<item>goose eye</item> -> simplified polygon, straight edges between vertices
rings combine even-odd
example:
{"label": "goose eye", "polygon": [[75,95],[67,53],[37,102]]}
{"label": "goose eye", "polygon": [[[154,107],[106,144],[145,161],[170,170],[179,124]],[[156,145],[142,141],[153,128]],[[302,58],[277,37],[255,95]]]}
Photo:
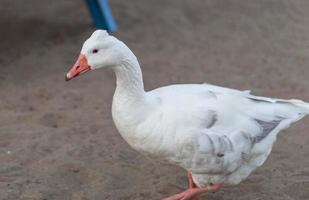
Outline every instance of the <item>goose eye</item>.
{"label": "goose eye", "polygon": [[94,53],[94,54],[98,52],[98,49],[94,49],[93,48],[92,53]]}

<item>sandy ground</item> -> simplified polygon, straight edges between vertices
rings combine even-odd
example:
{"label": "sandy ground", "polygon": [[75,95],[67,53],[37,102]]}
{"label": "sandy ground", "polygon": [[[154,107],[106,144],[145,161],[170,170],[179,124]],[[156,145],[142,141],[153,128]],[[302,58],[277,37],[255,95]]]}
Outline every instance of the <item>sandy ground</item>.
{"label": "sandy ground", "polygon": [[[110,71],[95,71],[70,82],[64,82],[64,75],[76,59],[83,42],[93,30],[86,8],[82,1],[69,0],[63,1],[31,0],[0,0],[0,183],[0,200],[46,200],[159,199],[180,191],[186,188],[186,172],[178,167],[154,163],[129,147],[117,132],[111,118],[111,103],[115,85],[114,74]],[[143,68],[146,89],[173,83],[198,83],[206,81],[215,84],[242,89],[251,89],[255,94],[285,98],[299,98],[309,101],[309,0],[265,0],[257,1],[195,0],[189,1],[181,0],[129,0],[109,0],[120,29],[115,35],[125,42],[136,54]],[[280,135],[271,155],[267,162],[239,186],[226,188],[215,194],[208,194],[202,199],[223,200],[299,200],[309,199],[309,119],[306,118]]]}

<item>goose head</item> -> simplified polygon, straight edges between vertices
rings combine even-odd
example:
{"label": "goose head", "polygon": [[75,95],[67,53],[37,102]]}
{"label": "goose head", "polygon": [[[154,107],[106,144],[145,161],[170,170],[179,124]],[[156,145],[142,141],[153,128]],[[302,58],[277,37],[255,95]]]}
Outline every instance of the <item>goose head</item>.
{"label": "goose head", "polygon": [[84,43],[79,56],[77,60],[73,66],[68,72],[65,77],[65,80],[70,80],[79,75],[91,70],[102,68],[120,66],[126,59],[128,53],[129,55],[131,51],[129,49],[125,44],[116,38],[110,35],[104,30],[96,30]]}

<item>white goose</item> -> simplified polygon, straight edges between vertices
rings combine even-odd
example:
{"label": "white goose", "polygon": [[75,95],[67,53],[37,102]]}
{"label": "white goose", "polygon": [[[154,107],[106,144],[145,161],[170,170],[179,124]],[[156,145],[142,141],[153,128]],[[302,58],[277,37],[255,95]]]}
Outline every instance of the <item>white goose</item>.
{"label": "white goose", "polygon": [[145,92],[142,77],[142,73],[137,58],[125,44],[102,30],[96,30],[83,45],[80,56],[74,66],[66,75],[67,81],[89,70],[101,68],[113,68],[117,78],[117,87],[113,98],[112,113],[115,124],[122,137],[135,149],[149,156],[181,166],[188,171],[189,189],[166,199],[173,200],[184,200],[195,199],[204,192],[213,192],[218,190],[224,185],[231,185],[238,184],[248,176],[251,172],[264,163],[270,153],[278,133],[309,113],[309,104],[299,100],[285,100],[254,96],[248,91],[242,91],[205,84],[186,84],[172,85]]}

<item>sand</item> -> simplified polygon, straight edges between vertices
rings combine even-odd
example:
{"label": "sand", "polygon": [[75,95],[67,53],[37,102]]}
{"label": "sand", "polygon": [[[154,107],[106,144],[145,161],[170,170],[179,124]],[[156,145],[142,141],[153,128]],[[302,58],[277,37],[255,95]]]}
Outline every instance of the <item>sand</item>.
{"label": "sand", "polygon": [[[115,79],[112,71],[97,70],[70,82],[64,82],[64,75],[74,62],[78,55],[82,44],[94,29],[83,1],[68,0],[64,1],[31,0],[23,1],[0,0],[0,169],[0,200],[101,200],[105,199],[126,200],[160,199],[183,190],[187,187],[185,171],[175,166],[159,164],[141,155],[130,148],[117,132],[111,118],[111,107],[112,97],[115,87]],[[109,0],[119,27],[118,32],[114,34],[122,40],[134,51],[140,62],[144,72],[145,86],[147,90],[173,83],[199,83],[206,82],[239,89],[251,89],[254,94],[284,98],[299,98],[309,101],[309,1],[305,0],[268,0],[258,1],[194,0],[190,1],[180,0],[135,0],[131,1]],[[309,119],[306,118],[281,133],[267,162],[240,185],[226,188],[215,194],[207,194],[201,199],[224,200],[298,200],[309,199]]]}

